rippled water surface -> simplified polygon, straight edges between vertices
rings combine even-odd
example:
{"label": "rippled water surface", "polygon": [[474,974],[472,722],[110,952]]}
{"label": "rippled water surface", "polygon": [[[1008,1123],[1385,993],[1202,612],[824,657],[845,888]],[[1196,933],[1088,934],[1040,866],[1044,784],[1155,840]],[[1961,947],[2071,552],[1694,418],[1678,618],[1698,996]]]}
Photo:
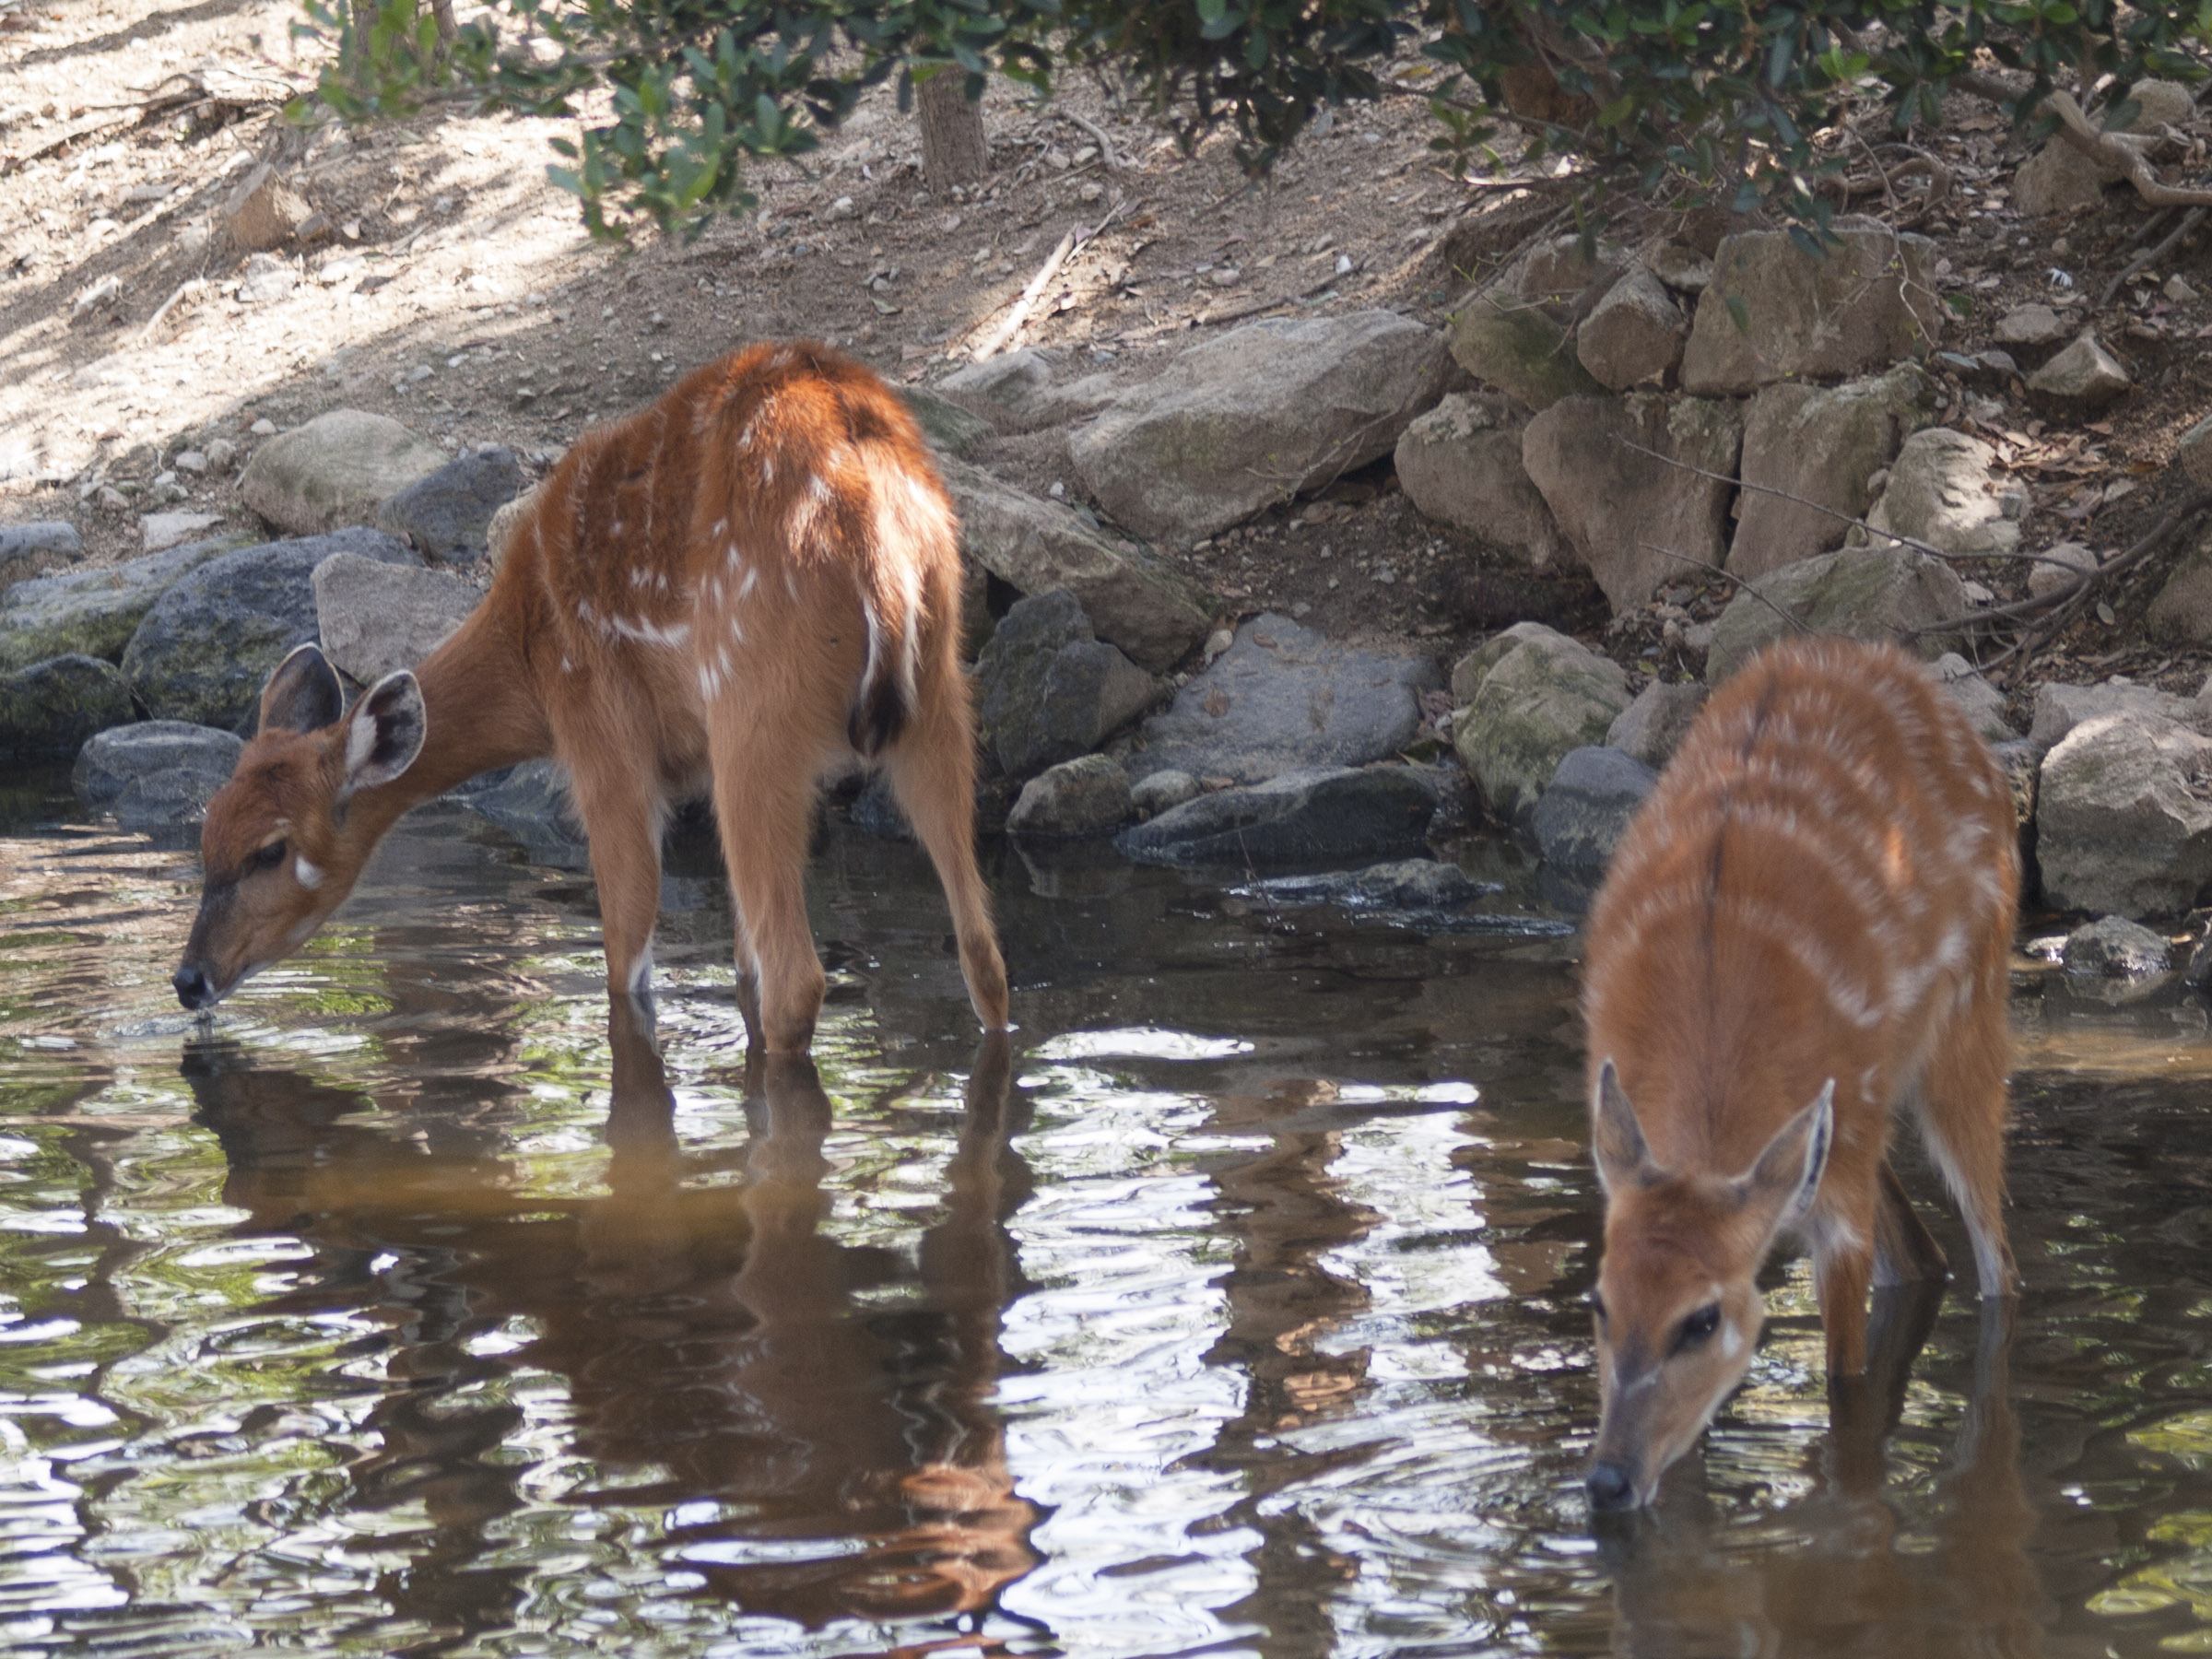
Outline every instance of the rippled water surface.
{"label": "rippled water surface", "polygon": [[[814,1071],[745,1069],[712,860],[673,862],[659,956],[673,1128],[609,1118],[615,1079],[589,881],[538,867],[457,808],[410,819],[335,926],[196,1027],[167,988],[195,894],[193,855],[80,823],[44,779],[22,779],[0,806],[0,1646],[25,1653],[848,1654],[947,1650],[1018,1653],[2123,1654],[2212,1650],[2212,1062],[2204,1003],[2175,991],[2115,1006],[2023,979],[2011,1221],[2028,1286],[2009,1330],[1958,1294],[1892,1308],[1892,1327],[1926,1344],[1831,1430],[1804,1266],[1776,1271],[1775,1316],[1752,1378],[1646,1520],[1594,1535],[1577,1484],[1596,1409],[1584,1312],[1598,1203],[1582,1152],[1570,940],[1417,934],[1087,860],[994,867],[1020,1024],[1008,1067],[976,1047],[935,888],[912,848],[835,832],[816,864],[813,911],[833,980]],[[1933,1216],[1933,1182],[1910,1153],[1906,1180]]]}

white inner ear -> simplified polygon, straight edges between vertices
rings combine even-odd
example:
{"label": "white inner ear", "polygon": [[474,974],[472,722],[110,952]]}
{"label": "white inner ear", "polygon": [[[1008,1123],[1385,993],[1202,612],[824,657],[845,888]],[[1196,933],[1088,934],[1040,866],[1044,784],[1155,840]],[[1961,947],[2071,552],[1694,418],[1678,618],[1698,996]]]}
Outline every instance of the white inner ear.
{"label": "white inner ear", "polygon": [[357,773],[368,761],[378,739],[378,727],[374,719],[358,711],[348,728],[347,758],[347,772]]}
{"label": "white inner ear", "polygon": [[295,855],[295,878],[302,888],[312,890],[319,888],[324,879],[324,873],[303,855]]}

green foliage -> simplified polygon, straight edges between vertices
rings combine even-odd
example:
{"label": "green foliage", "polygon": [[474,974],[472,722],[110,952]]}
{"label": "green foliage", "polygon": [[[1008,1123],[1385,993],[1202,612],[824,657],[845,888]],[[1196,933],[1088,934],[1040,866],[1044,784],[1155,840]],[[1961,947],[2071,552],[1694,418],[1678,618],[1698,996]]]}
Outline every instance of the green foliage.
{"label": "green foliage", "polygon": [[[2212,40],[2212,0],[2124,7],[2110,0],[1865,0],[1818,6],[1794,0],[495,0],[492,17],[441,41],[426,0],[304,1],[316,27],[340,47],[319,96],[348,121],[405,114],[435,99],[462,97],[482,108],[580,119],[551,177],[579,196],[594,234],[618,237],[641,218],[666,230],[697,229],[712,212],[750,206],[743,169],[748,157],[804,154],[847,115],[863,89],[897,76],[903,108],[914,78],[959,71],[972,96],[994,72],[1049,93],[1054,76],[1076,65],[1105,65],[1130,78],[1189,140],[1226,123],[1247,166],[1265,168],[1323,105],[1384,96],[1379,68],[1411,38],[1451,73],[1431,98],[1440,150],[1462,155],[1488,143],[1507,118],[1533,135],[1527,160],[1558,151],[1578,157],[1593,181],[1746,209],[1777,208],[1816,246],[1831,211],[1818,181],[1853,159],[1835,135],[1848,100],[1879,100],[1899,133],[1936,119],[1949,84],[1985,53],[2029,83],[2010,112],[2026,127],[2061,79],[2112,75],[2122,90],[2107,119],[2125,119],[2125,88],[2149,74],[2193,78],[2203,73],[2186,48]],[[1557,95],[1540,111],[1510,97],[1516,76]]]}

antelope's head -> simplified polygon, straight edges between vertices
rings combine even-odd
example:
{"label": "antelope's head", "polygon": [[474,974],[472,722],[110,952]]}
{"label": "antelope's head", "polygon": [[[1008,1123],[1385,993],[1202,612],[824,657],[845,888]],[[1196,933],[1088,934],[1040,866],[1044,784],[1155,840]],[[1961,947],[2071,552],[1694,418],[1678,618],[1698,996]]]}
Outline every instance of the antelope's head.
{"label": "antelope's head", "polygon": [[262,695],[257,735],[242,752],[232,777],[210,802],[202,834],[204,896],[172,985],[185,1009],[208,1009],[247,977],[292,954],[347,896],[375,842],[376,831],[347,824],[347,804],[358,792],[398,778],[419,754],[426,732],[422,696],[413,675],[403,670],[376,682],[347,712],[338,677],[317,646],[296,648],[275,671]]}
{"label": "antelope's head", "polygon": [[1650,1503],[1662,1472],[1688,1450],[1718,1407],[1747,1373],[1763,1324],[1764,1307],[1755,1278],[1777,1236],[1808,1210],[1819,1183],[1831,1138],[1833,1082],[1779,1129],[1747,1170],[1735,1177],[1667,1171],[1654,1160],[1610,1058],[1600,1068],[1593,1106],[1593,1153],[1606,1199],[1604,1254],[1593,1303],[1602,1394],[1601,1426],[1585,1487],[1594,1511],[1622,1511]]}

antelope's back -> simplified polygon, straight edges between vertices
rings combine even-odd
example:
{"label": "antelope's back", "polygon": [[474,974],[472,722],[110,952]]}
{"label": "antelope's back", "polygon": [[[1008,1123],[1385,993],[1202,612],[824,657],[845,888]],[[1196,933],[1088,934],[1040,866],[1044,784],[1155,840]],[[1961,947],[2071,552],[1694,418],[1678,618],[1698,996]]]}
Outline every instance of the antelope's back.
{"label": "antelope's back", "polygon": [[1893,648],[1836,639],[1802,639],[1777,645],[1732,679],[1709,704],[1623,841],[1589,916],[1584,994],[1593,1068],[1610,1055],[1641,1113],[1718,1159],[1736,1142],[1752,1147],[1833,1076],[1841,1119],[1854,1100],[1886,1107],[1920,1069],[1951,1015],[1984,996],[2004,997],[2018,869],[2009,788],[1993,756],[1927,668]]}

